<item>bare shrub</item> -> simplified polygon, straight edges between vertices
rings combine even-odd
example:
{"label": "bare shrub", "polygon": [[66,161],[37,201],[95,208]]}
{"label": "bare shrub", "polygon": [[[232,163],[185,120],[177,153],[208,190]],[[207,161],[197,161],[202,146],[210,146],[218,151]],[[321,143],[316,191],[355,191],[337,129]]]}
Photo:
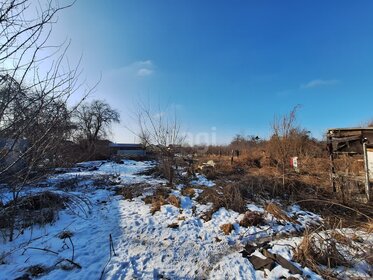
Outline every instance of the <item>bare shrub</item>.
{"label": "bare shrub", "polygon": [[308,131],[296,125],[296,114],[299,106],[295,106],[290,112],[289,114],[281,116],[280,118],[276,117],[275,118],[272,124],[272,135],[268,143],[267,148],[271,155],[278,163],[279,170],[281,170],[282,180],[283,187],[285,185],[286,179],[290,172],[289,170],[290,164],[289,166],[290,157],[323,156],[323,149],[321,143],[311,137]]}
{"label": "bare shrub", "polygon": [[148,107],[141,105],[137,117],[140,131],[137,136],[140,138],[142,143],[159,156],[159,167],[161,172],[168,181],[169,186],[173,186],[176,170],[176,155],[178,147],[182,145],[186,137],[181,132],[181,126],[175,112],[172,116],[168,114],[160,114],[160,112],[154,112]]}
{"label": "bare shrub", "polygon": [[223,234],[228,235],[232,232],[233,228],[233,225],[229,223],[225,224],[224,224],[220,226],[220,229],[225,233]]}
{"label": "bare shrub", "polygon": [[[6,0],[1,3],[0,16],[0,31],[1,37],[0,52],[0,135],[3,141],[0,146],[0,179],[8,185],[12,192],[14,204],[17,204],[21,192],[24,186],[49,173],[51,168],[61,164],[63,160],[62,147],[70,139],[73,128],[71,116],[80,104],[81,99],[71,108],[67,105],[72,103],[72,96],[79,89],[83,94],[83,100],[90,93],[91,89],[85,90],[80,87],[79,80],[80,71],[78,62],[76,66],[71,68],[66,56],[69,43],[53,47],[49,40],[58,15],[61,11],[71,6],[73,2],[61,6],[58,1],[47,1],[46,5],[40,5],[37,1],[23,0]],[[11,224],[15,224],[15,219],[18,215],[17,207],[13,207],[14,212],[7,213],[12,220]],[[13,240],[15,229],[11,228],[9,234],[9,241]]]}

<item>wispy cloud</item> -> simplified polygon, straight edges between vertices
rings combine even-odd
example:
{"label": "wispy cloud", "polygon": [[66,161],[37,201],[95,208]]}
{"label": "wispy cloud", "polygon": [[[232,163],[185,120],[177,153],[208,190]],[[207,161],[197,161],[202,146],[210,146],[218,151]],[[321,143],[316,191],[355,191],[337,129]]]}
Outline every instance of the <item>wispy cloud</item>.
{"label": "wispy cloud", "polygon": [[153,70],[151,69],[146,68],[142,68],[138,70],[137,73],[138,76],[148,76],[152,74],[153,74]]}
{"label": "wispy cloud", "polygon": [[131,66],[130,64],[131,68],[132,68],[137,71],[137,73],[136,71],[137,76],[142,76],[142,77],[151,75],[154,71],[154,65],[152,61],[150,60],[143,60],[145,61],[140,61],[134,62]]}
{"label": "wispy cloud", "polygon": [[316,80],[312,80],[305,84],[303,84],[299,87],[302,89],[307,89],[319,87],[325,86],[329,86],[338,84],[341,81],[333,79],[331,80],[330,80],[314,79]]}
{"label": "wispy cloud", "polygon": [[155,70],[155,66],[153,62],[150,60],[140,60],[116,69],[113,69],[107,72],[107,75],[112,76],[118,76],[124,79],[128,78],[129,79],[137,77],[144,77],[149,76],[153,74]]}

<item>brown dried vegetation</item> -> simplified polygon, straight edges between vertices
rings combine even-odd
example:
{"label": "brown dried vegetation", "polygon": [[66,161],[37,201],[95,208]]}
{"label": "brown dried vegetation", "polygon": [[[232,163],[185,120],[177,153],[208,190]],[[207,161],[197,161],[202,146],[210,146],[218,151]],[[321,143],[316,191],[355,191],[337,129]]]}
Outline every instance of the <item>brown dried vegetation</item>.
{"label": "brown dried vegetation", "polygon": [[183,196],[187,196],[191,198],[194,197],[196,192],[195,192],[194,188],[190,187],[185,187],[187,188],[183,188],[181,191],[181,193]]}
{"label": "brown dried vegetation", "polygon": [[178,208],[180,208],[180,199],[174,195],[170,195],[167,200],[170,204]]}
{"label": "brown dried vegetation", "polygon": [[224,224],[220,226],[220,229],[225,233],[223,234],[228,235],[232,232],[233,228],[233,225],[229,223],[225,224]]}
{"label": "brown dried vegetation", "polygon": [[253,226],[257,226],[263,224],[264,222],[263,214],[258,212],[248,211],[246,212],[245,213],[243,219],[239,222],[240,226],[245,227]]}
{"label": "brown dried vegetation", "polygon": [[36,224],[42,225],[53,222],[57,219],[58,211],[66,207],[67,203],[69,202],[69,198],[49,191],[37,194],[30,196],[18,198],[18,201],[15,208],[13,201],[6,204],[0,210],[0,228],[6,228],[10,227],[12,222],[10,218],[16,210],[16,228],[24,228]]}
{"label": "brown dried vegetation", "polygon": [[[349,267],[351,265],[349,261],[341,254],[337,247],[338,241],[331,236],[326,235],[325,237],[319,234],[315,233],[310,234],[306,233],[304,236],[302,241],[299,245],[294,252],[294,260],[298,262],[303,266],[310,268],[322,276],[327,279],[332,279],[336,276],[329,269],[339,266]],[[321,268],[320,265],[326,266],[328,268],[326,269]]]}
{"label": "brown dried vegetation", "polygon": [[298,223],[297,221],[290,217],[281,209],[279,205],[272,202],[270,202],[265,206],[265,210],[269,213],[273,215],[276,219],[286,221],[292,223]]}
{"label": "brown dried vegetation", "polygon": [[212,206],[210,210],[204,214],[202,218],[206,221],[210,220],[213,213],[223,207],[227,209],[230,209],[239,213],[245,212],[246,208],[246,200],[245,198],[246,192],[245,188],[241,185],[237,184],[229,184],[221,187],[205,188],[203,192],[198,196],[197,201],[200,203],[205,204],[212,203]]}

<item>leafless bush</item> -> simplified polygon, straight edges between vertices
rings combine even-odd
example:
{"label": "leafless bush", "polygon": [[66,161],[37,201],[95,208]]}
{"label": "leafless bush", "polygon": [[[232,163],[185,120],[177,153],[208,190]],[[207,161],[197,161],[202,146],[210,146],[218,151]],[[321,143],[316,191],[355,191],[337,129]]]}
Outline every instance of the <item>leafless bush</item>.
{"label": "leafless bush", "polygon": [[268,143],[267,148],[271,156],[278,162],[278,166],[281,171],[283,184],[285,187],[285,182],[289,172],[289,166],[290,158],[293,157],[322,156],[323,152],[322,145],[316,140],[310,137],[309,131],[303,129],[296,125],[296,114],[299,106],[295,106],[290,113],[279,118],[276,116],[272,124],[272,135]]}
{"label": "leafless bush", "polygon": [[160,112],[152,112],[152,110],[142,105],[139,110],[136,116],[138,120],[140,132],[137,135],[143,144],[148,147],[148,149],[156,153],[159,157],[159,169],[162,175],[167,179],[170,186],[173,185],[175,176],[176,160],[175,154],[178,147],[183,144],[185,137],[181,132],[181,126],[176,114],[171,115]]}
{"label": "leafless bush", "polygon": [[[25,185],[45,175],[53,167],[61,162],[61,147],[69,139],[73,126],[71,120],[72,113],[76,110],[80,102],[71,108],[67,107],[68,101],[80,86],[79,81],[79,61],[74,68],[66,67],[67,63],[66,55],[69,43],[64,43],[56,47],[50,47],[49,40],[57,15],[63,10],[73,5],[60,6],[58,1],[50,0],[43,3],[27,0],[5,0],[0,5],[0,33],[2,39],[0,43],[0,113],[0,179],[12,189],[14,205],[18,202],[20,192]],[[13,207],[13,213],[9,213],[9,217],[16,219],[18,207]],[[9,235],[9,240],[13,240],[13,230],[11,229]],[[85,98],[90,91],[83,91]],[[49,69],[44,71],[39,69]]]}

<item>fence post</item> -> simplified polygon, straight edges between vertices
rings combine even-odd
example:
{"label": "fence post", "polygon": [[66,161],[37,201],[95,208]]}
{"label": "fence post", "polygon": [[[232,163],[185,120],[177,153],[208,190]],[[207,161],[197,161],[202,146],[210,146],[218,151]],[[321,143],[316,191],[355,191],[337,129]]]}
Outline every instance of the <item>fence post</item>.
{"label": "fence post", "polygon": [[363,144],[364,159],[365,173],[365,191],[367,198],[368,203],[370,200],[370,186],[369,169],[369,165],[367,151],[367,146],[365,141]]}

